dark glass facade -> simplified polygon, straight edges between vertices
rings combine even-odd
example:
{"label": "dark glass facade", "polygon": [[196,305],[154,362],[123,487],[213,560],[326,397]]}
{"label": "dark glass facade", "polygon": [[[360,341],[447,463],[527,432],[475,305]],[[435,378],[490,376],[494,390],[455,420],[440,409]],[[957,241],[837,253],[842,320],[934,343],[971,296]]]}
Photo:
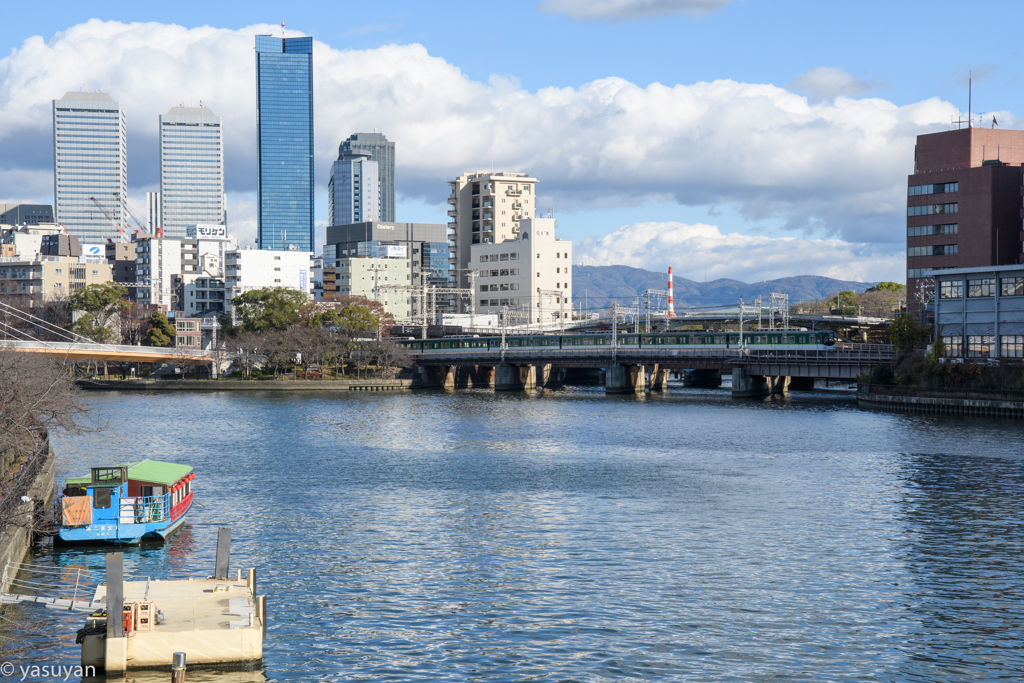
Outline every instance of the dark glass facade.
{"label": "dark glass facade", "polygon": [[256,36],[257,118],[258,177],[257,182],[258,236],[260,249],[285,250],[292,248],[312,252],[314,244],[313,189],[313,118],[312,37],[278,38],[270,36]]}

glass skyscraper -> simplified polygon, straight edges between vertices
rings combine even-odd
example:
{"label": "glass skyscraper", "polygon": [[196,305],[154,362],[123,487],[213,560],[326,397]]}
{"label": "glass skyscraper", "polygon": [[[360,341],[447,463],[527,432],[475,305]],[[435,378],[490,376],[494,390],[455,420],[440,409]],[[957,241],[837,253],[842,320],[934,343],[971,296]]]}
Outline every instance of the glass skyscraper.
{"label": "glass skyscraper", "polygon": [[64,226],[69,234],[77,235],[83,243],[102,243],[109,239],[120,241],[119,233],[114,224],[120,225],[129,234],[135,229],[128,226],[124,203],[127,197],[127,165],[125,116],[120,106],[109,94],[98,92],[68,92],[61,99],[53,101],[55,220]]}
{"label": "glass skyscraper", "polygon": [[162,225],[165,238],[185,239],[187,226],[197,224],[224,224],[224,165],[222,120],[207,107],[195,107],[176,107],[160,118],[160,195]]}
{"label": "glass skyscraper", "polygon": [[256,39],[257,115],[257,237],[260,249],[314,251],[313,187],[313,120],[312,37],[282,38],[260,35]]}
{"label": "glass skyscraper", "polygon": [[370,159],[369,154],[346,154],[333,163],[328,186],[328,225],[337,225],[381,221],[381,202],[379,182],[378,164]]}
{"label": "glass skyscraper", "polygon": [[369,155],[371,160],[377,163],[379,176],[380,210],[380,218],[375,220],[386,222],[395,222],[395,143],[388,140],[382,133],[355,133],[341,143],[339,147],[339,160],[344,159],[346,155],[359,154]]}

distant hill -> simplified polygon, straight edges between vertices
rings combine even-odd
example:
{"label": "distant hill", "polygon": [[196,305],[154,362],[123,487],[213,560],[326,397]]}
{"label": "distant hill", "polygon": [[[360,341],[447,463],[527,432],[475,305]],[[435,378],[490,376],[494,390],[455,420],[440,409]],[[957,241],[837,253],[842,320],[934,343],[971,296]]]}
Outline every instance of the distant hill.
{"label": "distant hill", "polygon": [[[760,295],[766,303],[768,295],[774,292],[788,294],[791,302],[820,299],[840,291],[849,290],[861,292],[876,283],[848,281],[819,276],[804,275],[748,284],[737,280],[723,278],[707,282],[698,282],[675,275],[673,285],[675,306],[677,310],[687,307],[727,305],[737,303],[741,297],[748,303]],[[632,302],[648,288],[663,290],[667,288],[667,273],[656,272],[625,266],[581,266],[574,266],[573,279],[574,303],[581,303],[588,299],[590,308],[602,308],[615,301],[624,304]]]}

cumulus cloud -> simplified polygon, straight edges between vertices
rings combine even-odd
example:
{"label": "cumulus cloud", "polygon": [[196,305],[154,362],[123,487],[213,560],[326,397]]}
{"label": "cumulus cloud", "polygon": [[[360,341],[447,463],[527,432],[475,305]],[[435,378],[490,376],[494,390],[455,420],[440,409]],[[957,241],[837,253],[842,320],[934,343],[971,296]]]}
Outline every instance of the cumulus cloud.
{"label": "cumulus cloud", "polygon": [[788,84],[787,89],[795,92],[807,94],[814,101],[830,101],[839,96],[854,97],[865,94],[875,87],[872,83],[859,79],[842,69],[834,67],[819,67],[800,74]]}
{"label": "cumulus cloud", "polygon": [[856,281],[902,280],[905,263],[905,252],[889,253],[872,245],[842,241],[788,237],[777,238],[736,234],[723,234],[717,226],[700,223],[692,225],[675,222],[646,222],[626,225],[601,238],[584,240],[576,249],[576,262],[581,265],[625,265],[652,270],[663,270],[671,265],[682,276],[692,279],[733,278],[751,282],[795,275],[811,274]]}
{"label": "cumulus cloud", "polygon": [[[389,45],[367,50],[340,50],[318,41],[314,46],[315,167],[318,192],[323,193],[339,142],[353,132],[380,130],[396,143],[398,193],[442,207],[449,191],[446,182],[464,172],[490,168],[529,172],[540,180],[540,191],[564,212],[669,199],[691,206],[734,205],[747,220],[780,219],[788,229],[843,237],[847,241],[901,243],[906,174],[911,171],[915,135],[945,128],[956,108],[935,98],[902,106],[878,98],[813,101],[778,86],[722,80],[685,85],[635,84],[620,78],[603,78],[575,87],[548,87],[531,93],[512,79],[494,76],[486,82],[470,79],[456,66],[428,53],[422,45]],[[128,121],[129,183],[132,196],[157,183],[157,117],[179,103],[202,101],[225,119],[226,183],[229,194],[255,190],[255,138],[254,33],[275,33],[280,27],[262,24],[237,30],[92,20],[45,39],[33,36],[0,62],[0,166],[7,196],[42,197],[52,194],[51,100],[80,87],[100,87],[124,105]],[[1013,117],[999,116],[1004,126],[1013,126]]]}
{"label": "cumulus cloud", "polygon": [[672,14],[679,14],[691,16],[698,16],[717,11],[734,0],[542,0],[537,7],[542,11],[552,13],[564,13],[577,20],[605,20],[622,21],[640,18]]}

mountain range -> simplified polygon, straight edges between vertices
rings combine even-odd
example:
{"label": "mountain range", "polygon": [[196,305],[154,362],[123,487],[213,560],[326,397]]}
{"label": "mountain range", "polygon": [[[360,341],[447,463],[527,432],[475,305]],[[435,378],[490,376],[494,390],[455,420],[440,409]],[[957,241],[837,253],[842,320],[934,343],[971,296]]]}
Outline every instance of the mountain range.
{"label": "mountain range", "polygon": [[[791,303],[810,300],[819,300],[844,290],[861,292],[877,283],[849,281],[811,275],[795,276],[747,284],[738,280],[722,278],[707,282],[698,282],[675,275],[673,285],[675,310],[688,307],[721,306],[737,304],[741,296],[747,304],[760,295],[766,303],[770,293],[787,293]],[[632,304],[639,295],[642,299],[645,289],[667,290],[667,274],[622,265],[604,266],[589,266],[579,265],[574,267],[573,280],[574,304],[585,304],[592,310],[606,307],[614,301],[625,305]]]}

